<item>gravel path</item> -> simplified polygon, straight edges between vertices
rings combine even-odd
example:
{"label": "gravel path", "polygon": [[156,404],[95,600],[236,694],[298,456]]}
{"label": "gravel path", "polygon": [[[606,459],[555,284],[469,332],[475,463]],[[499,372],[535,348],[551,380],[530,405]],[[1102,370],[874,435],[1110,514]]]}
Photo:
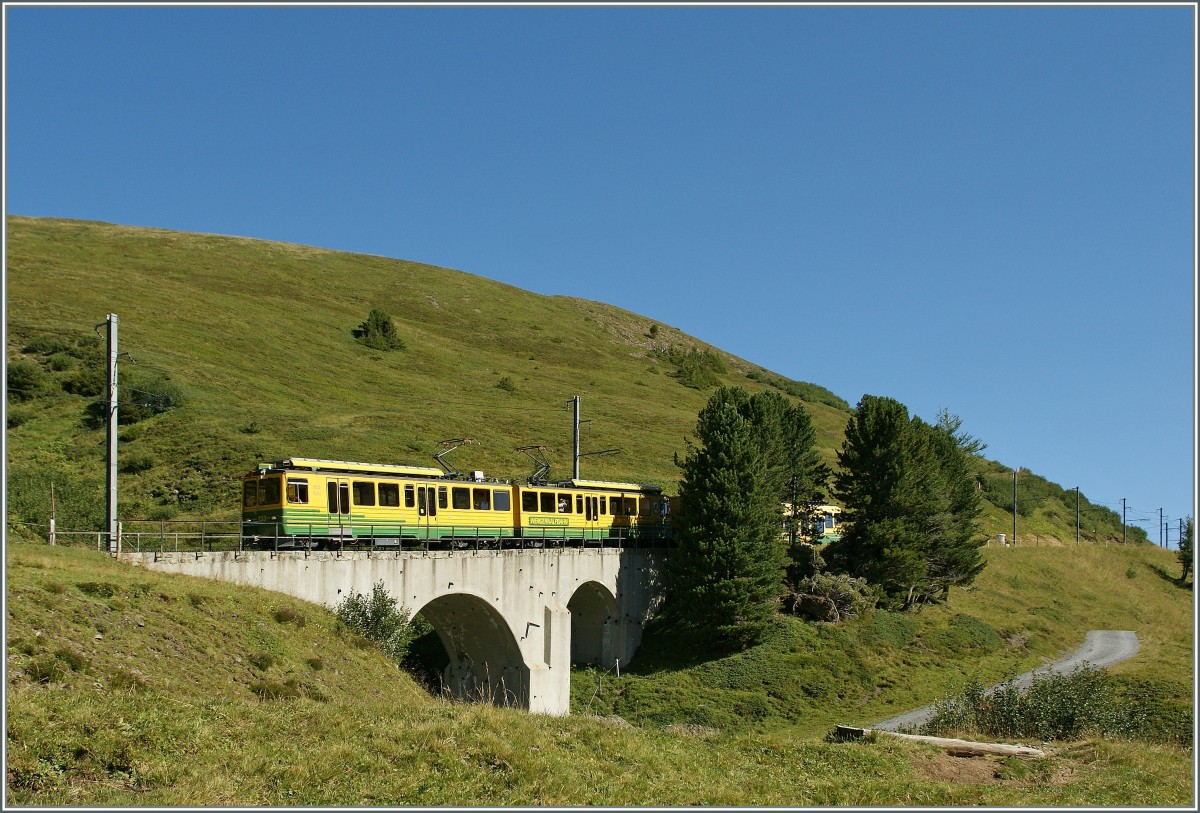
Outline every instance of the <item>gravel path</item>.
{"label": "gravel path", "polygon": [[[1034,677],[1050,672],[1065,674],[1075,671],[1086,662],[1095,667],[1104,667],[1132,657],[1140,649],[1136,634],[1131,631],[1103,630],[1092,630],[1087,633],[1083,646],[1074,652],[1052,663],[1018,676],[1015,680],[1016,685],[1025,688],[1031,685]],[[872,728],[893,731],[904,729],[915,729],[932,717],[934,706],[928,706],[889,719],[876,724]]]}

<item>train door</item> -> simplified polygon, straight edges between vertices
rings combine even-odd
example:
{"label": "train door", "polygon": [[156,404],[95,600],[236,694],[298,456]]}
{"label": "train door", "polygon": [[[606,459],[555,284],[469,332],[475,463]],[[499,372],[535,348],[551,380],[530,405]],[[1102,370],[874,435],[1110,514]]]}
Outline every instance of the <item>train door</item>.
{"label": "train door", "polygon": [[603,535],[600,524],[599,503],[599,495],[584,495],[583,499],[585,511],[585,526],[584,539],[587,541],[599,541]]}
{"label": "train door", "polygon": [[344,538],[352,536],[352,524],[349,480],[344,478],[328,478],[327,485],[328,522],[330,537]]}
{"label": "train door", "polygon": [[439,537],[438,504],[438,490],[436,486],[430,485],[419,485],[416,489],[416,506],[418,510],[418,521],[420,529],[419,537],[426,539],[435,539]]}

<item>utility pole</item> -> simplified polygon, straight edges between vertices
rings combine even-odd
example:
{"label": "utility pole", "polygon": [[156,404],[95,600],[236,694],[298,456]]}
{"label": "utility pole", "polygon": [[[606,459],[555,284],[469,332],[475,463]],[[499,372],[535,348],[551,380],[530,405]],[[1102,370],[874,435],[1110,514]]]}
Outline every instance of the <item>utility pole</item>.
{"label": "utility pole", "polygon": [[1158,509],[1159,515],[1159,524],[1160,547],[1165,547],[1164,540],[1163,527],[1164,529],[1163,520],[1163,510],[1161,507]]}
{"label": "utility pole", "polygon": [[577,395],[573,397],[574,422],[573,423],[573,479],[579,480],[580,476],[580,396]]}
{"label": "utility pole", "polygon": [[1012,534],[1012,544],[1016,547],[1017,541],[1017,477],[1020,467],[1014,468],[1013,479],[1013,495]]}
{"label": "utility pole", "polygon": [[1127,536],[1126,513],[1126,498],[1122,498],[1122,513],[1123,535],[1123,544],[1127,544]]}
{"label": "utility pole", "polygon": [[1078,486],[1075,487],[1076,495],[1076,516],[1075,541],[1078,546],[1080,539],[1080,490]]}
{"label": "utility pole", "polygon": [[116,554],[118,537],[117,506],[117,463],[118,393],[118,315],[109,313],[107,317],[108,398],[106,411],[107,419],[107,488],[106,515],[110,554]]}

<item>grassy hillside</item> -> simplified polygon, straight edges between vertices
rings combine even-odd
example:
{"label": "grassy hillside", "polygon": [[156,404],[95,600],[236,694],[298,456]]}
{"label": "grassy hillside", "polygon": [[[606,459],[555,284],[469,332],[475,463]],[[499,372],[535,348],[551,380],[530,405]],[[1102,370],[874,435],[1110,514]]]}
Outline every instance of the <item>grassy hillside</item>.
{"label": "grassy hillside", "polygon": [[840,628],[784,620],[770,643],[740,656],[665,671],[663,662],[681,659],[665,642],[646,640],[644,666],[633,676],[578,672],[573,676],[574,714],[560,719],[433,699],[361,641],[337,632],[330,611],[279,594],[140,570],[87,550],[10,542],[7,548],[7,804],[46,806],[439,805],[1000,806],[1186,806],[1193,801],[1191,750],[1181,746],[1096,740],[1049,744],[1050,759],[954,758],[929,747],[891,740],[835,744],[821,738],[834,722],[867,723],[931,698],[967,674],[1001,675],[1076,645],[1087,626],[1135,628],[1144,644],[1139,656],[1113,669],[1134,689],[1155,691],[1170,707],[1190,706],[1192,596],[1165,576],[1169,555],[1153,548],[991,549],[989,567],[973,590],[954,592],[949,605],[902,618],[883,613]]}
{"label": "grassy hillside", "polygon": [[[792,381],[644,317],[597,302],[542,296],[466,273],[411,262],[264,241],[74,221],[10,217],[7,223],[7,358],[10,365],[7,432],[8,524],[45,534],[53,483],[59,529],[95,529],[103,524],[104,435],[90,413],[103,389],[104,351],[101,324],[109,312],[118,314],[124,400],[169,391],[182,405],[121,428],[120,514],[126,519],[237,518],[238,477],[262,460],[299,456],[429,465],[439,440],[466,436],[478,441],[452,457],[457,467],[501,477],[525,477],[533,467],[514,447],[547,444],[554,478],[571,473],[571,396],[582,396],[583,452],[620,448],[620,455],[584,458],[584,477],[656,483],[673,491],[678,473],[673,463],[715,383],[739,385],[753,391],[773,386],[804,399],[818,432],[822,454],[832,464],[849,414],[845,400],[815,384]],[[1021,498],[1022,532],[1073,540],[1074,500],[1049,487]],[[1010,528],[1010,469],[981,460],[991,534]],[[374,307],[390,313],[407,348],[396,352],[376,352],[353,341],[351,334]],[[1097,509],[1085,524],[1090,539],[1120,539],[1119,516]],[[26,378],[12,388],[14,368]]]}

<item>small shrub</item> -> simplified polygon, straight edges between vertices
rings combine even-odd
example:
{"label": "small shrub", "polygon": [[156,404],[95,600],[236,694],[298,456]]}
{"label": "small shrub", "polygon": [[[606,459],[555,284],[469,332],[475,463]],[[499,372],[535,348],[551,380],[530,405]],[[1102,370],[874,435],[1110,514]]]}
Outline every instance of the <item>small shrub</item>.
{"label": "small shrub", "polygon": [[256,681],[249,685],[250,690],[262,700],[270,700],[302,697],[302,691],[294,679],[289,679],[283,682],[273,681]]}
{"label": "small shrub", "polygon": [[699,390],[711,389],[720,385],[719,375],[726,371],[725,363],[717,353],[709,349],[701,350],[693,347],[686,352],[676,347],[671,347],[666,353],[666,358],[677,369],[671,374],[685,386]]}
{"label": "small shrub", "polygon": [[1137,575],[1137,571],[1131,566],[1126,570],[1125,574],[1128,579],[1134,579]]}
{"label": "small shrub", "polygon": [[389,594],[382,580],[374,584],[370,597],[353,591],[336,607],[336,615],[339,625],[377,645],[390,660],[400,665],[414,636],[409,612],[398,605],[397,600]]}
{"label": "small shrub", "polygon": [[877,610],[870,619],[870,625],[866,627],[860,636],[862,642],[869,645],[882,644],[898,650],[909,645],[915,640],[920,629],[920,625],[918,621],[903,613]]}
{"label": "small shrub", "polygon": [[794,592],[789,596],[792,612],[801,617],[811,620],[838,623],[858,615],[875,606],[877,598],[874,591],[865,579],[851,577],[844,574],[817,573],[799,581]]}
{"label": "small shrub", "polygon": [[190,591],[187,595],[188,600],[191,606],[198,608],[204,604],[206,600],[205,596]]}
{"label": "small shrub", "polygon": [[147,684],[140,675],[134,673],[123,669],[117,668],[109,677],[108,685],[111,690],[139,693],[143,691],[147,688]]}
{"label": "small shrub", "polygon": [[372,349],[382,351],[403,350],[406,345],[398,335],[390,316],[384,311],[380,309],[372,309],[366,321],[351,331],[354,338],[360,343]]}
{"label": "small shrub", "polygon": [[299,627],[304,627],[306,623],[306,617],[302,613],[290,608],[281,608],[274,611],[273,616],[277,623],[292,623]]}
{"label": "small shrub", "polygon": [[43,589],[54,594],[62,594],[66,592],[67,587],[64,583],[56,581],[49,581],[42,585]]}
{"label": "small shrub", "polygon": [[46,384],[47,378],[40,365],[34,362],[19,359],[14,361],[10,361],[7,367],[6,377],[8,398],[15,400],[31,400],[43,392]]}
{"label": "small shrub", "polygon": [[117,594],[118,590],[117,585],[107,582],[80,582],[75,585],[80,591],[88,595],[100,598],[111,598]]}
{"label": "small shrub", "polygon": [[62,660],[51,654],[46,654],[32,659],[26,666],[24,670],[31,680],[44,684],[54,683],[62,680],[66,673],[66,666]]}
{"label": "small shrub", "polygon": [[118,467],[121,472],[132,474],[140,473],[149,470],[156,464],[156,460],[153,455],[142,452],[132,452],[120,456]]}
{"label": "small shrub", "polygon": [[54,656],[64,663],[64,665],[72,671],[79,672],[83,672],[87,670],[90,664],[88,658],[81,653],[65,648],[55,649]]}
{"label": "small shrub", "polygon": [[495,386],[495,388],[511,393],[517,393],[517,388],[516,386],[512,381],[510,377],[503,377]]}
{"label": "small shrub", "polygon": [[33,338],[22,350],[23,353],[35,353],[47,356],[68,351],[72,348],[72,344],[66,340],[57,336],[44,335]]}
{"label": "small shrub", "polygon": [[318,657],[309,657],[305,662],[313,671],[321,671],[324,667],[324,662],[322,658]]}
{"label": "small shrub", "polygon": [[247,660],[257,669],[264,672],[277,662],[275,656],[270,653],[264,652],[253,653],[247,656]]}

